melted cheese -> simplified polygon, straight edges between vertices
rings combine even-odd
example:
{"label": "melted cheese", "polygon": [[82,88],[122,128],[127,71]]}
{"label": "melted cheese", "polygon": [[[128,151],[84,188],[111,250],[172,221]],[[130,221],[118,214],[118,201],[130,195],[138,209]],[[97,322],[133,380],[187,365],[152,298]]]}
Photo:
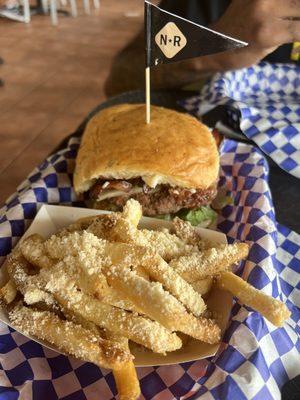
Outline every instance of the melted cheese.
{"label": "melted cheese", "polygon": [[144,192],[143,191],[143,188],[139,187],[134,187],[136,188],[132,188],[129,192],[114,190],[106,191],[98,196],[97,201],[101,201],[106,199],[120,196],[131,195]]}

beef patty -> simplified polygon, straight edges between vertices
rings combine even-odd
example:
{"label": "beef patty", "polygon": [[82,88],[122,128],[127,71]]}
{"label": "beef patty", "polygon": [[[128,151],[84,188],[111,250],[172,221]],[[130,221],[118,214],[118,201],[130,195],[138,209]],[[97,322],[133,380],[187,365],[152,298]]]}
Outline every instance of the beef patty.
{"label": "beef patty", "polygon": [[[97,181],[95,185],[91,188],[89,193],[91,198],[97,202],[97,208],[111,209],[111,206],[121,209],[129,198],[133,198],[138,201],[142,206],[144,215],[152,216],[164,214],[175,213],[184,208],[190,209],[200,207],[211,203],[217,193],[217,186],[216,184],[206,189],[193,189],[191,190],[178,187],[172,187],[168,185],[158,185],[154,190],[146,185],[141,179],[137,179],[125,181],[117,180],[107,181],[103,179]],[[101,201],[97,201],[100,194],[107,192],[109,190],[121,190],[125,194],[109,198]],[[134,192],[138,186],[142,189],[140,193]]]}

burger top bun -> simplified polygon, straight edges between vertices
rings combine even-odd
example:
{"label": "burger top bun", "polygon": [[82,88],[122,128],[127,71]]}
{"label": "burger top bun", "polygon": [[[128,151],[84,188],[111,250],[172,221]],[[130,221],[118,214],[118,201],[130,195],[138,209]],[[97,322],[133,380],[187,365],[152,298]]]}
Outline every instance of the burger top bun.
{"label": "burger top bun", "polygon": [[219,156],[217,146],[211,133],[207,127],[192,116],[161,107],[151,106],[151,124],[145,124],[145,104],[123,104],[102,110],[90,120],[85,129],[77,157],[74,178],[74,186],[77,193],[85,192],[95,183],[98,178],[107,179],[128,179],[140,177],[152,188],[161,183],[191,189],[205,189],[216,183],[219,170]]}

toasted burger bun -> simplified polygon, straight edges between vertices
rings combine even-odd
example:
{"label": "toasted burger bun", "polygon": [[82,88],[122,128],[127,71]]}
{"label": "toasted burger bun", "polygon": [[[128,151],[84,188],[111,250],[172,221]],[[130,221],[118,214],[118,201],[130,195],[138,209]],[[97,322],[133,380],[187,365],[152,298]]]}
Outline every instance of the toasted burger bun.
{"label": "toasted burger bun", "polygon": [[145,104],[138,105],[122,104],[103,110],[90,120],[85,130],[77,157],[74,178],[74,186],[77,193],[88,191],[98,178],[113,179],[129,179],[141,177],[148,186],[153,187],[159,184],[165,184],[190,189],[206,189],[216,183],[219,170],[219,157],[217,147],[214,139],[208,128],[192,116],[156,106],[151,106],[151,123],[147,125],[145,121]]}

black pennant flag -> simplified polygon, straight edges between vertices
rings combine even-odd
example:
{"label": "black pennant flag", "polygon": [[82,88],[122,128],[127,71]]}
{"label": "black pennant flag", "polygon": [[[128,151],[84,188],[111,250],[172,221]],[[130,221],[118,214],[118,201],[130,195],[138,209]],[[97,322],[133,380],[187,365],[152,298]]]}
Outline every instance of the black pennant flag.
{"label": "black pennant flag", "polygon": [[165,63],[169,63],[190,58],[212,54],[232,49],[243,47],[248,44],[222,34],[161,9],[145,0],[145,29],[146,51],[146,66],[150,67]]}

